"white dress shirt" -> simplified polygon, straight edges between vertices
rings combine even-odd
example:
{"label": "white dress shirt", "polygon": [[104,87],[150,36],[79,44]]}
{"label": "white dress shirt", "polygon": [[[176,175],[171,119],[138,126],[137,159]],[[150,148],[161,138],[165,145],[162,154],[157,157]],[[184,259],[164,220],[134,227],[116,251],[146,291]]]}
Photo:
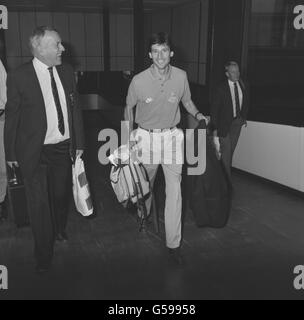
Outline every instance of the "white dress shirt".
{"label": "white dress shirt", "polygon": [[47,121],[47,131],[45,139],[44,144],[56,144],[66,140],[70,138],[70,134],[69,129],[68,122],[67,105],[65,93],[59,76],[55,67],[53,67],[53,71],[54,77],[58,91],[61,106],[64,119],[65,131],[64,135],[61,134],[58,127],[58,118],[56,106],[53,95],[51,83],[51,78],[48,66],[35,57],[33,60],[33,65],[37,75],[42,92],[43,97],[45,105]]}
{"label": "white dress shirt", "polygon": [[[232,98],[233,106],[233,116],[236,117],[236,102],[235,95],[234,82],[229,79],[229,81],[228,79],[231,94]],[[239,94],[240,110],[242,110],[243,98],[243,93],[241,88],[239,82],[235,82],[237,83],[238,92]]]}
{"label": "white dress shirt", "polygon": [[7,74],[5,69],[3,65],[1,59],[0,61],[0,109],[5,109],[5,107],[7,99],[6,84]]}

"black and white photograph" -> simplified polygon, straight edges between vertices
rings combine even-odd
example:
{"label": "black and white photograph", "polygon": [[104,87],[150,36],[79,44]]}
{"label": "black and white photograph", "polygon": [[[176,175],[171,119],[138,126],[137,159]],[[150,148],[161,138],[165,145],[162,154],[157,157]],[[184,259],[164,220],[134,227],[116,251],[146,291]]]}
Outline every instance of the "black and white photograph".
{"label": "black and white photograph", "polygon": [[0,300],[100,300],[105,304],[100,312],[106,319],[132,317],[141,319],[162,316],[188,316],[196,320],[203,315],[202,300],[304,300],[304,0],[0,0]]}

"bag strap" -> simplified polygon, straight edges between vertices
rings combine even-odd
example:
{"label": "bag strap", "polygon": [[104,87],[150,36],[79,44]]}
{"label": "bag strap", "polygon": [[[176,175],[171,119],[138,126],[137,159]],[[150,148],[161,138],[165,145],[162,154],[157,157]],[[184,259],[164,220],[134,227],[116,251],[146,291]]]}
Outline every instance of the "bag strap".
{"label": "bag strap", "polygon": [[[147,219],[148,215],[147,214],[147,208],[144,200],[144,196],[142,186],[138,172],[136,167],[135,165],[133,166],[138,180],[137,181],[138,188],[140,192],[141,196],[141,200],[142,200],[141,202],[138,195],[137,194],[138,202],[140,201],[141,203],[139,204],[141,205],[143,209],[143,213],[144,219]],[[143,220],[142,223],[143,225]]]}
{"label": "bag strap", "polygon": [[115,184],[117,184],[119,180],[119,177],[121,169],[122,168],[118,167],[113,166],[113,169],[116,169],[112,171],[114,172],[112,173],[114,173],[118,171],[117,175],[117,179],[115,182],[111,177],[110,180],[111,182]]}
{"label": "bag strap", "polygon": [[149,187],[150,193],[152,189],[151,186],[150,180],[146,169],[142,163],[139,163],[139,167],[142,172],[144,176],[144,177],[149,184]]}
{"label": "bag strap", "polygon": [[[131,197],[131,194],[128,183],[126,183],[128,195],[128,199],[132,198]],[[126,171],[122,170],[122,173],[124,177],[125,181],[127,181],[126,174],[125,176],[125,172]],[[131,174],[132,176],[132,173]]]}

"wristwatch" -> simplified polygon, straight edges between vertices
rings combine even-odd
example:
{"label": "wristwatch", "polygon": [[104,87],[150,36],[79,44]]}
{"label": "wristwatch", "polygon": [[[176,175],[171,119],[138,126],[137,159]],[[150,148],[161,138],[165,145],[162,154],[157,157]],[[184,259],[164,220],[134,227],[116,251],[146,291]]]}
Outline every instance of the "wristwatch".
{"label": "wristwatch", "polygon": [[195,119],[198,120],[197,117],[199,114],[202,114],[200,111],[195,114]]}
{"label": "wristwatch", "polygon": [[4,109],[0,109],[0,117],[4,114],[5,110]]}

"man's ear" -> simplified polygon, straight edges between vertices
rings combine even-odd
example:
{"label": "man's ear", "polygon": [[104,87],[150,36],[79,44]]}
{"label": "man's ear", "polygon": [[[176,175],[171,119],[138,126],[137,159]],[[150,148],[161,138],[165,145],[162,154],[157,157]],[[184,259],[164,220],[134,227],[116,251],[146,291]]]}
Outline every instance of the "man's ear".
{"label": "man's ear", "polygon": [[34,50],[39,52],[40,54],[41,49],[39,45],[39,41],[37,39],[33,39],[31,45]]}
{"label": "man's ear", "polygon": [[174,56],[174,52],[172,51],[171,50],[170,57],[172,58]]}
{"label": "man's ear", "polygon": [[149,54],[150,59],[152,59],[152,55],[150,51]]}

